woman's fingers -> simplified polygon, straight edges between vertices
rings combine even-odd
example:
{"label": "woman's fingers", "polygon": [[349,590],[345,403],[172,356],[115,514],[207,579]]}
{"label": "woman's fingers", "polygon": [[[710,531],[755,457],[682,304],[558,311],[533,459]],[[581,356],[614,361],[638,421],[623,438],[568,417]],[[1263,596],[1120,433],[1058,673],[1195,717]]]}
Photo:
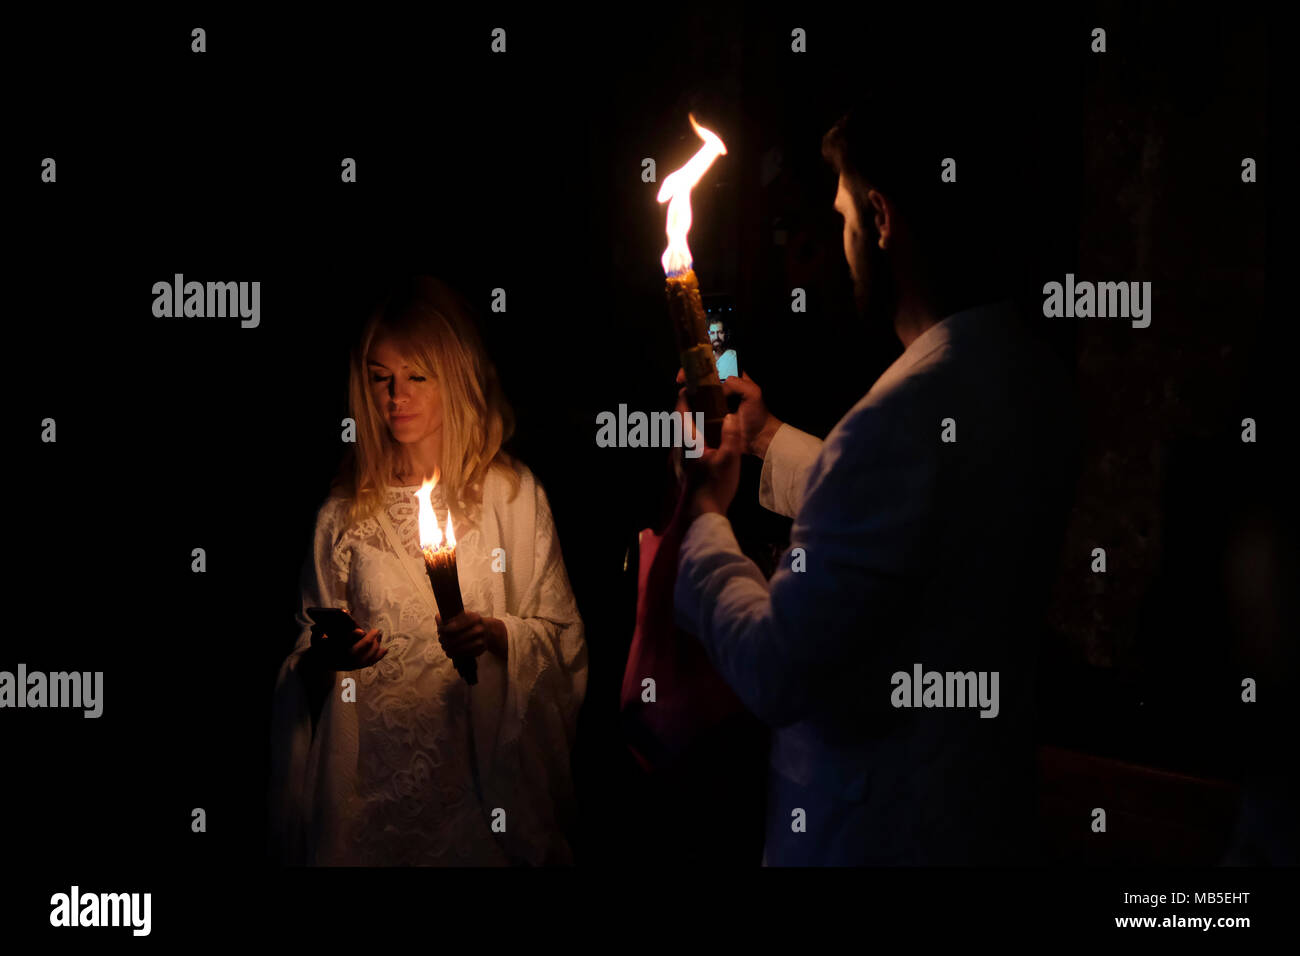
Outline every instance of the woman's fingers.
{"label": "woman's fingers", "polygon": [[382,639],[379,631],[375,629],[368,632],[353,644],[350,650],[350,655],[354,661],[364,661],[380,647]]}
{"label": "woman's fingers", "polygon": [[450,656],[457,656],[465,652],[469,645],[476,641],[482,642],[486,635],[485,628],[481,620],[473,622],[469,627],[452,632],[445,631],[440,634],[440,641],[445,652]]}
{"label": "woman's fingers", "polygon": [[452,648],[443,648],[448,657],[456,658],[468,656],[477,656],[483,653],[486,649],[486,641],[482,638],[478,638]]}
{"label": "woman's fingers", "polygon": [[388,653],[388,648],[382,646],[382,634],[377,630],[369,632],[352,646],[349,652],[348,669],[359,669],[373,665],[383,658]]}
{"label": "woman's fingers", "polygon": [[350,638],[331,638],[320,625],[314,625],[311,632],[311,646],[321,648],[329,667],[333,669],[357,669],[377,663],[387,653],[388,648],[382,646],[383,638],[382,633],[377,629],[366,632],[359,628],[354,630]]}
{"label": "woman's fingers", "polygon": [[443,624],[440,617],[438,627],[440,634],[455,634],[463,632],[476,625],[480,624],[482,619],[480,615],[467,609]]}
{"label": "woman's fingers", "polygon": [[439,624],[438,639],[445,653],[450,657],[470,653],[468,646],[475,640],[482,640],[486,635],[481,615],[470,611],[464,611],[444,624]]}
{"label": "woman's fingers", "polygon": [[450,656],[455,656],[459,654],[468,643],[475,638],[471,635],[459,635],[453,638],[448,638],[441,641],[441,645],[446,653]]}

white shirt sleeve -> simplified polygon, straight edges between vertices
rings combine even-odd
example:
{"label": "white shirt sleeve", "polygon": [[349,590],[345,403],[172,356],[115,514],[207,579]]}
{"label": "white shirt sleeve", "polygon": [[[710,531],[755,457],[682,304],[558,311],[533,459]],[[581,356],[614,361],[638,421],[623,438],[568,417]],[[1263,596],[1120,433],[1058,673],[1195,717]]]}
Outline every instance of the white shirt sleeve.
{"label": "white shirt sleeve", "polygon": [[823,442],[815,436],[783,423],[773,437],[765,454],[759,483],[759,502],[765,508],[788,517],[795,517],[801,503],[809,469],[821,453]]}
{"label": "white shirt sleeve", "polygon": [[887,410],[870,407],[839,424],[810,474],[791,533],[791,541],[770,582],[740,550],[727,518],[714,512],[701,515],[689,527],[680,548],[674,601],[677,624],[697,636],[715,668],[753,715],[773,727],[785,727],[811,714],[835,686],[862,674],[871,657],[882,653],[898,630],[899,619],[909,611],[901,581],[912,580],[935,552],[938,443],[927,430],[909,427],[894,428]]}

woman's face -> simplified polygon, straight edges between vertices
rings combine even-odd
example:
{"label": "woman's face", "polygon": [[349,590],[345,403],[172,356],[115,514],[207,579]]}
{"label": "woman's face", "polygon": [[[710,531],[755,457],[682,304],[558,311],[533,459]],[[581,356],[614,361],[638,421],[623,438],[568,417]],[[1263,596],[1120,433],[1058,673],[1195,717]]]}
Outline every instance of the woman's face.
{"label": "woman's face", "polygon": [[369,383],[376,406],[380,409],[394,439],[402,443],[417,443],[437,432],[443,424],[443,410],[440,392],[436,379],[426,377],[407,365],[401,354],[385,339],[372,343],[368,360]]}

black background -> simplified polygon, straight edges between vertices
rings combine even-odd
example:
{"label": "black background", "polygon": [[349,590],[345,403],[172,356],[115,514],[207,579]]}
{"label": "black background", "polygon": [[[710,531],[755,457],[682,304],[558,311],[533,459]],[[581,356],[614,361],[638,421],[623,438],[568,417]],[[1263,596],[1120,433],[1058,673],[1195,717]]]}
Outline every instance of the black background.
{"label": "black background", "polygon": [[[597,411],[669,407],[677,361],[661,295],[664,210],[640,175],[642,157],[655,157],[660,179],[697,149],[686,113],[719,132],[729,147],[694,194],[691,245],[704,291],[735,296],[742,359],[780,417],[823,435],[901,350],[891,332],[855,324],[830,170],[819,156],[820,137],[864,83],[906,83],[918,101],[943,94],[960,64],[1013,95],[988,107],[1023,117],[1024,169],[1040,191],[1037,251],[1045,280],[1119,261],[1103,278],[1145,279],[1128,245],[1183,251],[1161,261],[1185,311],[1157,303],[1151,330],[1045,328],[1066,357],[1079,359],[1079,335],[1146,347],[1106,373],[1115,390],[1142,379],[1170,382],[1200,425],[1175,434],[1148,406],[1093,411],[1094,458],[1121,415],[1180,462],[1158,493],[1170,540],[1136,635],[1096,653],[1056,635],[1058,689],[1043,716],[1042,741],[1228,779],[1243,779],[1251,758],[1267,761],[1275,711],[1263,706],[1249,726],[1205,688],[1236,687],[1221,580],[1208,574],[1243,498],[1286,504],[1270,452],[1234,441],[1243,414],[1261,421],[1261,442],[1281,437],[1280,372],[1263,285],[1268,181],[1264,25],[1243,8],[1218,26],[1166,5],[1097,4],[1050,15],[1014,7],[971,14],[762,10],[726,5],[588,15],[537,9],[240,19],[205,10],[130,20],[50,19],[13,24],[9,44],[23,58],[8,141],[11,351],[9,633],[0,669],[104,671],[104,717],[54,710],[4,711],[6,854],[38,871],[31,913],[4,921],[45,924],[48,895],[79,880],[90,888],[163,887],[159,874],[181,871],[219,882],[266,878],[264,815],[271,686],[295,636],[298,573],[342,445],[347,355],[367,300],[388,276],[419,270],[443,276],[471,299],[519,421],[514,448],[547,488],[587,632],[592,667],[576,765],[585,826],[575,841],[584,867],[672,865],[656,848],[646,794],[618,737],[615,705],[633,619],[625,550],[652,517],[660,452],[594,446]],[[1154,162],[1169,216],[1135,224],[1107,203],[1151,186],[1138,167],[1116,183],[1093,171],[1108,104],[1140,88],[1166,147]],[[198,281],[262,281],[262,322],[153,318],[151,286],[177,273]],[[789,288],[807,287],[811,314],[790,328]],[[1107,25],[1111,53],[1088,53],[1088,29]],[[1240,156],[1260,159],[1261,184],[1241,186]],[[809,54],[789,53],[790,27],[808,29]],[[1190,619],[1201,627],[1172,653],[1170,632]],[[341,157],[357,159],[359,183],[339,182]],[[508,29],[508,54],[490,53],[492,27]],[[207,28],[208,53],[191,54],[189,30]],[[43,157],[58,160],[58,184],[38,181]],[[779,176],[764,182],[763,156],[780,149]],[[39,442],[39,422],[57,419],[58,443]],[[207,810],[208,833],[190,833],[192,808]],[[190,572],[192,548],[207,550],[207,573]],[[494,287],[507,290],[507,312],[488,311]],[[1235,345],[1231,363],[1215,367],[1221,341]],[[1177,659],[1172,678],[1145,662]]]}

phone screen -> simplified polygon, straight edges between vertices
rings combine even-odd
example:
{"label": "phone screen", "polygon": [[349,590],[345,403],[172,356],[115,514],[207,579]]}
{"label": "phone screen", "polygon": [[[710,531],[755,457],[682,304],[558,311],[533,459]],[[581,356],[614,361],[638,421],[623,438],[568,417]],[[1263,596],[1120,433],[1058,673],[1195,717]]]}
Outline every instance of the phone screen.
{"label": "phone screen", "polygon": [[723,380],[740,374],[739,358],[735,345],[734,329],[735,325],[735,308],[731,297],[726,295],[711,295],[705,297],[707,328],[719,379]]}

